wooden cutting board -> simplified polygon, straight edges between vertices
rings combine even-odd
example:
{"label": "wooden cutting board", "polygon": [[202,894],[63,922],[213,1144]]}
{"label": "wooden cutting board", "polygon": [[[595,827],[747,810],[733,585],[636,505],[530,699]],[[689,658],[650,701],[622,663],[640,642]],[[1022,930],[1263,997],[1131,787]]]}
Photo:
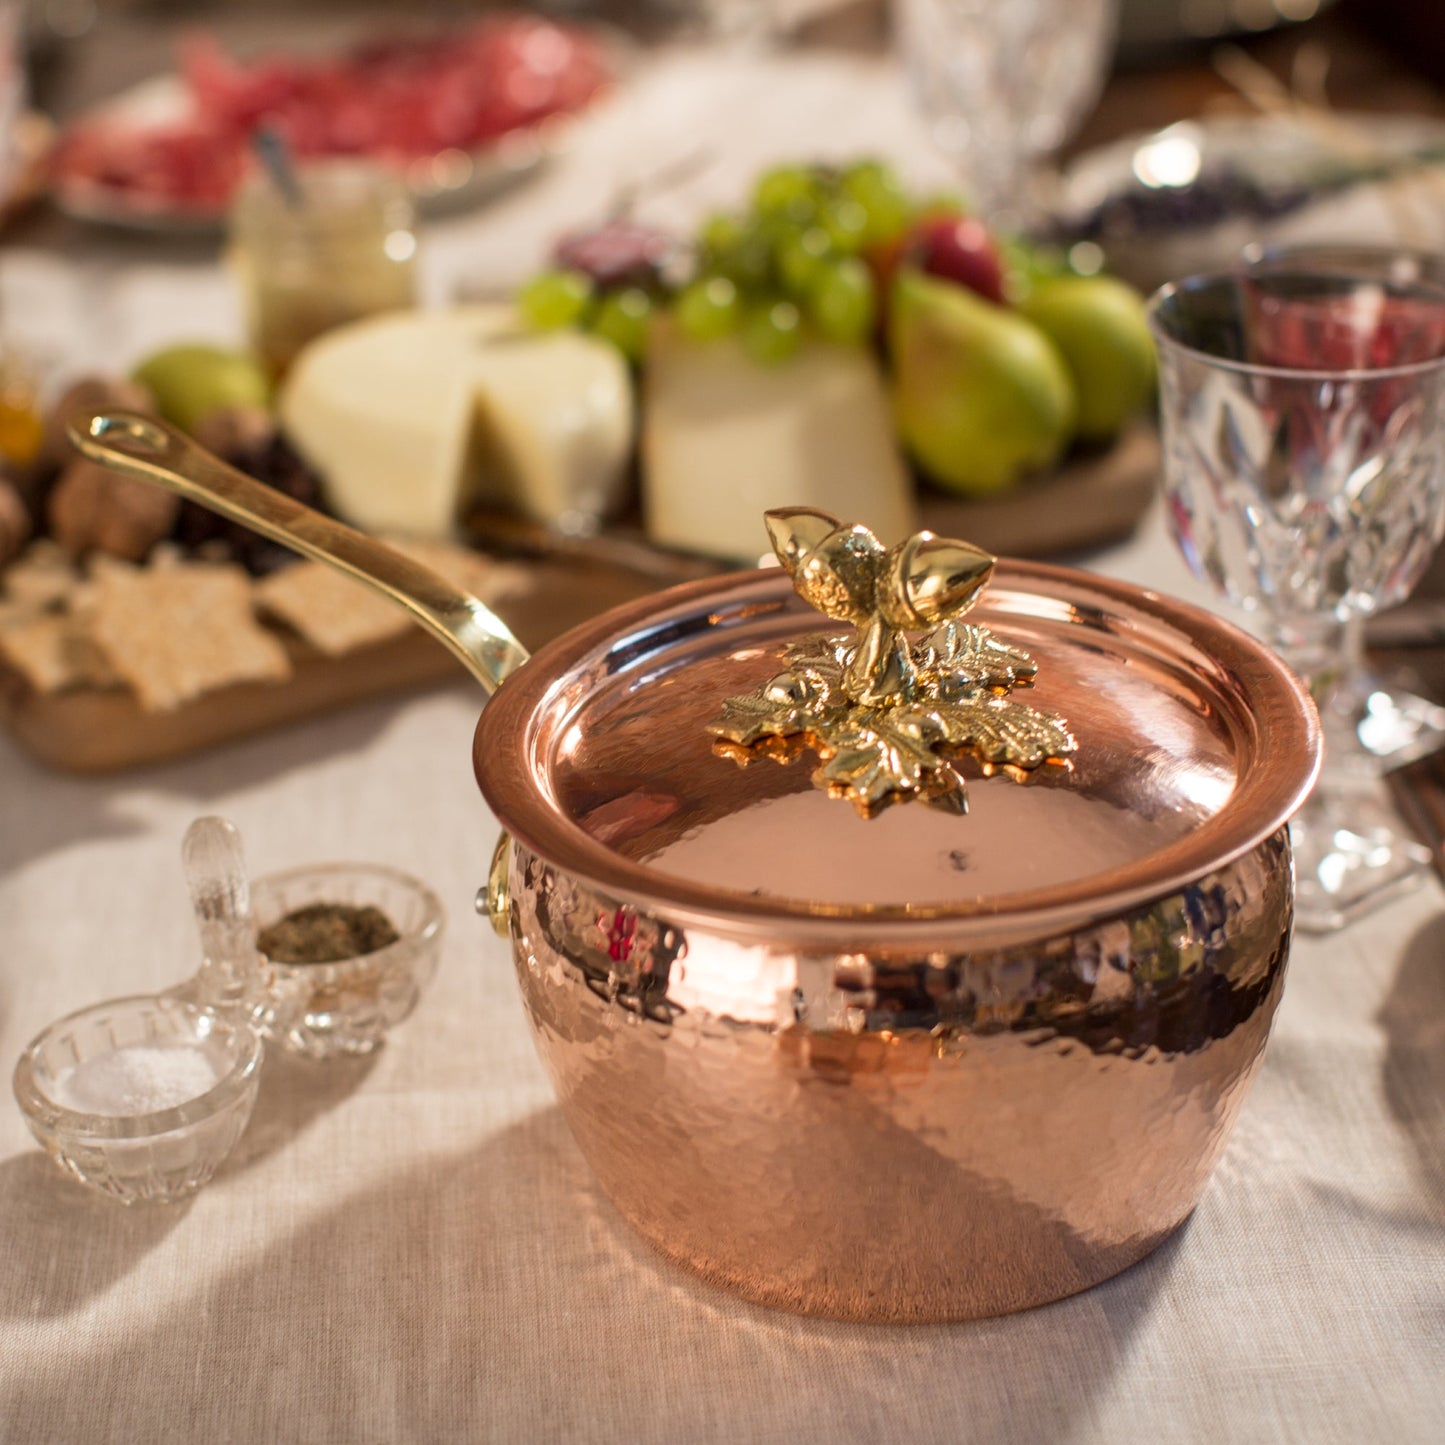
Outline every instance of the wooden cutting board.
{"label": "wooden cutting board", "polygon": [[[448,651],[417,628],[402,635],[337,658],[323,655],[298,638],[286,637],[294,672],[283,682],[237,684],[214,691],[169,712],[148,712],[124,689],[82,689],[52,694],[37,693],[18,675],[0,667],[0,721],[25,751],[46,765],[70,773],[104,773],[164,761],[378,696],[414,691],[465,675]],[[919,497],[923,522],[941,535],[961,536],[998,554],[1042,558],[1078,552],[1129,536],[1153,496],[1158,472],[1158,440],[1152,427],[1139,425],[1106,452],[1074,461],[1058,473],[998,498],[972,502],[929,491]],[[528,559],[529,589],[506,604],[506,620],[528,649],[535,649],[572,626],[602,611],[723,566],[649,551],[634,538],[616,537],[590,552],[585,544],[565,554]]]}

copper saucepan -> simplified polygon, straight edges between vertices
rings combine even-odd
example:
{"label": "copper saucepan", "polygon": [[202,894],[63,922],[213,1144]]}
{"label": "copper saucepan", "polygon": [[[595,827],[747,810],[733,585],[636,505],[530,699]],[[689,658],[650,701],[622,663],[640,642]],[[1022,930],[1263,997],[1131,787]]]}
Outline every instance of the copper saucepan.
{"label": "copper saucepan", "polygon": [[[486,900],[511,949],[536,1043],[577,1141],[618,1210],[668,1257],[757,1301],[840,1318],[894,1321],[960,1319],[1014,1310],[1075,1293],[1138,1260],[1173,1231],[1197,1203],[1256,1069],[1283,985],[1294,888],[1286,822],[1312,787],[1321,756],[1318,723],[1306,692],[1281,662],[1242,632],[1203,612],[1124,584],[1042,564],[999,563],[962,546],[921,536],[891,549],[815,513],[769,514],[782,567],[689,584],[602,615],[531,657],[481,603],[396,553],[232,470],[173,430],[135,415],[98,415],[72,440],[92,460],[159,483],[381,589],[444,641],[490,692],[473,744],[477,781],[503,828]],[[856,643],[824,623],[800,596],[860,629]]]}

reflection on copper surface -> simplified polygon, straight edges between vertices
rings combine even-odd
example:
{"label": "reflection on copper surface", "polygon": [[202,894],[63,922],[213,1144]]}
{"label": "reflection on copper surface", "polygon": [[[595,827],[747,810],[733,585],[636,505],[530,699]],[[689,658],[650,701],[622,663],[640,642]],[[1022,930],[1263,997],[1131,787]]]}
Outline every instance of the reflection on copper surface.
{"label": "reflection on copper surface", "polygon": [[[969,784],[970,813],[963,817],[921,808],[892,809],[864,819],[815,790],[805,765],[789,770],[763,760],[743,770],[714,755],[712,738],[689,720],[707,696],[739,691],[776,668],[776,655],[742,658],[735,652],[696,659],[684,670],[654,679],[647,688],[600,691],[588,697],[588,727],[567,729],[568,747],[556,756],[551,786],[559,807],[595,837],[594,818],[615,799],[642,793],[676,799],[676,807],[654,826],[602,839],[620,852],[674,877],[761,897],[885,904],[946,902],[1066,883],[1127,865],[1182,837],[1229,799],[1237,770],[1226,720],[1208,715],[1194,692],[1142,665],[1125,671],[1111,653],[1070,647],[1067,676],[1045,677],[1035,689],[1045,701],[1066,693],[1071,724],[1083,743],[1069,774],[1046,769],[1021,787],[1006,779],[984,779],[978,764],[959,760]],[[974,858],[962,875],[949,855],[962,849]]]}
{"label": "reflection on copper surface", "polygon": [[511,885],[516,966],[534,1035],[572,1129],[604,1188],[627,1219],[672,1260],[762,1303],[841,1318],[896,1321],[959,1319],[1023,1308],[1078,1291],[1128,1266],[1167,1236],[1191,1211],[1222,1148],[1259,1058],[1283,984],[1290,918],[1288,835],[1283,831],[1185,891],[1085,932],[970,952],[796,954],[676,926],[581,886],[517,847]]}

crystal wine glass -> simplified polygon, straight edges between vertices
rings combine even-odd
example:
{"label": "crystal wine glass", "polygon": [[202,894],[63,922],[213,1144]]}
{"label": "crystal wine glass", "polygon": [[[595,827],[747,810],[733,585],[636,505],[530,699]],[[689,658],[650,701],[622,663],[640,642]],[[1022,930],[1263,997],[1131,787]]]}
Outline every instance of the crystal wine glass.
{"label": "crystal wine glass", "polygon": [[[1375,674],[1366,662],[1364,618],[1356,613],[1345,622],[1341,678],[1331,703],[1342,711],[1346,725],[1357,733],[1361,746],[1384,769],[1400,766],[1445,746],[1445,708]],[[1240,259],[1251,273],[1290,270],[1346,273],[1400,282],[1421,282],[1445,289],[1445,255],[1386,245],[1308,243],[1268,244],[1255,243],[1245,248]]]}
{"label": "crystal wine glass", "polygon": [[1097,99],[1106,76],[1117,26],[1118,0],[899,0],[895,8],[902,55],[913,93],[939,149],[958,167],[979,213],[994,225],[1019,226],[1035,209],[1039,159],[1056,151]]}
{"label": "crystal wine glass", "polygon": [[1255,613],[1269,640],[1310,684],[1325,726],[1325,763],[1320,785],[1292,827],[1298,879],[1297,916],[1302,927],[1330,930],[1422,874],[1430,855],[1400,835],[1369,757],[1334,698],[1346,675],[1346,630],[1351,621],[1403,601],[1424,572],[1445,528],[1445,292],[1423,283],[1329,269],[1244,268],[1234,273],[1198,276],[1164,286],[1149,305],[1160,354],[1165,489],[1170,527],[1190,567],[1234,603]]}

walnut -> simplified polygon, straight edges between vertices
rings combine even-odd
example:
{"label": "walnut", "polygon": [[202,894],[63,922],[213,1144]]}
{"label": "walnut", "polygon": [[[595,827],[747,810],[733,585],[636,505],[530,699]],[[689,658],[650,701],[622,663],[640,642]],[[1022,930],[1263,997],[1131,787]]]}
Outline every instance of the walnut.
{"label": "walnut", "polygon": [[156,409],[152,392],[141,383],[126,378],[91,376],[76,381],[60,396],[47,417],[39,461],[40,468],[55,471],[66,467],[77,456],[68,439],[68,427],[72,423],[99,411],[131,410],[153,415]]}
{"label": "walnut", "polygon": [[50,534],[74,558],[96,550],[120,558],[140,563],[156,543],[169,535],[175,524],[181,500],[156,486],[117,473],[80,457],[67,466],[46,501]]}
{"label": "walnut", "polygon": [[7,480],[0,478],[0,567],[4,566],[20,553],[29,537],[32,528],[29,510],[16,487]]}

